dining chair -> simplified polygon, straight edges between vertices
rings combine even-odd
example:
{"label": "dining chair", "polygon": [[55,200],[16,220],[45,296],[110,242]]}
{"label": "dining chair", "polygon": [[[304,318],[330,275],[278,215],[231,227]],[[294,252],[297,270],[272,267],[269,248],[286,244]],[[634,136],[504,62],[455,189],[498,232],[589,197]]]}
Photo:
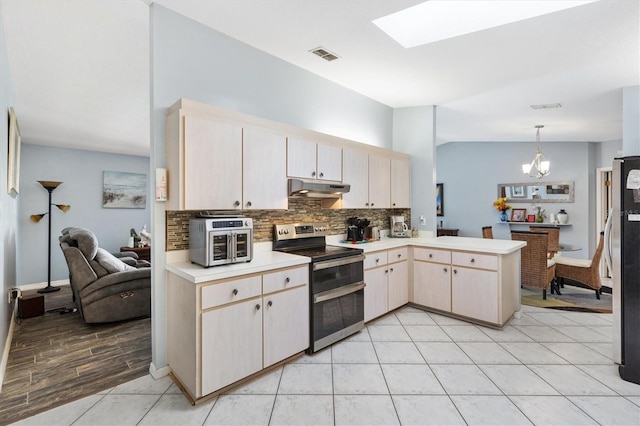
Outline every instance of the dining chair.
{"label": "dining chair", "polygon": [[492,226],[483,226],[482,229],[482,237],[486,239],[493,239],[494,237],[493,238]]}
{"label": "dining chair", "polygon": [[554,259],[548,259],[547,253],[548,249],[548,234],[545,232],[515,231],[511,231],[512,240],[526,241],[527,245],[521,249],[521,285],[526,287],[541,288],[543,291],[543,299],[546,300],[547,290],[551,283],[551,293],[553,294],[555,290],[560,296],[560,293],[555,281],[555,275],[556,265]]}
{"label": "dining chair", "polygon": [[595,290],[597,299],[600,299],[602,285],[600,278],[599,266],[604,245],[604,232],[601,232],[598,245],[592,259],[578,259],[561,256],[555,258],[556,266],[555,277],[562,282],[566,278],[583,284]]}
{"label": "dining chair", "polygon": [[529,230],[532,232],[546,232],[548,235],[548,258],[550,259],[554,257],[559,250],[559,246],[560,228],[552,226],[530,226]]}

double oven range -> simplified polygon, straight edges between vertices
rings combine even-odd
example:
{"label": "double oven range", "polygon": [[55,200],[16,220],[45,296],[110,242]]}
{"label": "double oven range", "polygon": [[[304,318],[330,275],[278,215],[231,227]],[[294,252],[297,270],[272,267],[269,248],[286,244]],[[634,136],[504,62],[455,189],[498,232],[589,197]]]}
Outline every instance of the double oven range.
{"label": "double oven range", "polygon": [[364,278],[363,265],[364,255],[361,249],[332,246],[326,245],[326,237],[330,227],[323,223],[297,223],[299,224],[274,225],[274,235],[273,250],[312,258],[309,268],[310,302],[310,333],[311,339],[309,352],[315,352],[336,342],[364,328]]}

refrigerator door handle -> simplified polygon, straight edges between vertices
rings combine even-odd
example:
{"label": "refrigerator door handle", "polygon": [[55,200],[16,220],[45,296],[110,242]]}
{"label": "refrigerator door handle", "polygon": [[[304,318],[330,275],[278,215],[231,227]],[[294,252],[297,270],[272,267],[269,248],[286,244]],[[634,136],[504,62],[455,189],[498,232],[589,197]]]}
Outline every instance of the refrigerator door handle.
{"label": "refrigerator door handle", "polygon": [[605,245],[604,250],[604,257],[605,263],[609,271],[613,271],[612,258],[612,250],[611,231],[613,216],[613,208],[611,208],[608,215],[607,220],[605,224],[604,231],[604,241]]}

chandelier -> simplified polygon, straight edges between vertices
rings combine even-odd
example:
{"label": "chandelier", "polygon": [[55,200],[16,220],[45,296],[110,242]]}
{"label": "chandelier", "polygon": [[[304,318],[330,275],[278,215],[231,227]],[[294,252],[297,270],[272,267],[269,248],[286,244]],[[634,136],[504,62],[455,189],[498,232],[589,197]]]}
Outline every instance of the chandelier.
{"label": "chandelier", "polygon": [[523,173],[531,177],[535,177],[539,179],[550,174],[550,163],[546,156],[541,152],[540,147],[540,129],[544,127],[544,125],[536,125],[536,133],[537,151],[534,158],[530,164],[523,164],[522,169]]}

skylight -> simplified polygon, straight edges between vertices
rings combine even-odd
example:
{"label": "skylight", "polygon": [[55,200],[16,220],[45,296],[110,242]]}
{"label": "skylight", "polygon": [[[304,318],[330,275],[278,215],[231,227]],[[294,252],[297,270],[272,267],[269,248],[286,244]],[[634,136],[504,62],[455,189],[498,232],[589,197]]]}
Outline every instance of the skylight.
{"label": "skylight", "polygon": [[405,48],[410,48],[515,22],[591,3],[597,0],[576,1],[572,0],[537,1],[525,0],[431,0],[375,20],[372,22]]}

